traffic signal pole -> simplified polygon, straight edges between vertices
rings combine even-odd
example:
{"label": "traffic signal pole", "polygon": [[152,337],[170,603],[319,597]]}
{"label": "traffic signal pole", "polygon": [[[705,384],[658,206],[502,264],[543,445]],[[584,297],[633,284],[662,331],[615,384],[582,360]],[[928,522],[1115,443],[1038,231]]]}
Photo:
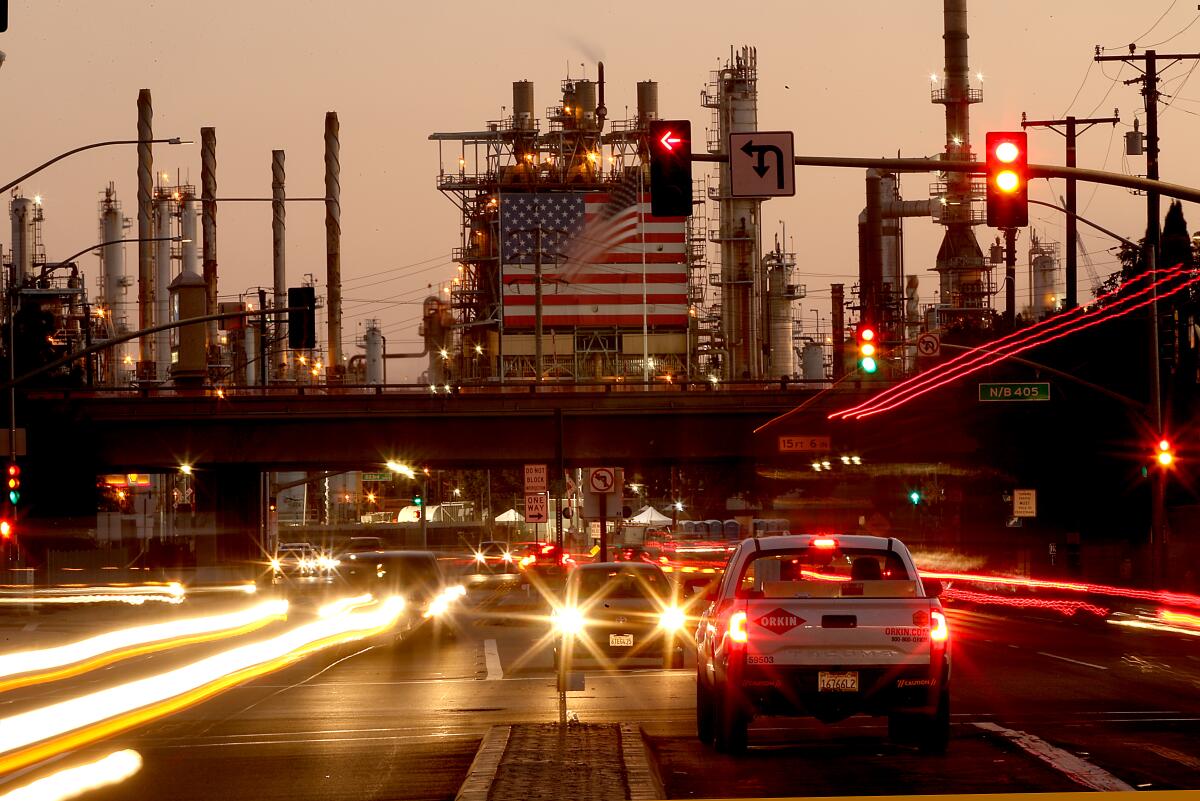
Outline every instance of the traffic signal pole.
{"label": "traffic signal pole", "polygon": [[1005,244],[1005,318],[1008,331],[1015,331],[1016,301],[1015,285],[1016,273],[1016,238],[1017,230],[1014,226],[1003,229]]}

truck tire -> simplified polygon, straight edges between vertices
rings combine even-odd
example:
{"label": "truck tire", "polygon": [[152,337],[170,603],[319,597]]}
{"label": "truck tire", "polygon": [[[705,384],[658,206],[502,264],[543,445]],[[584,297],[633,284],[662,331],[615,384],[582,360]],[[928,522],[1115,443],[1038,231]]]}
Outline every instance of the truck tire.
{"label": "truck tire", "polygon": [[750,716],[738,699],[731,697],[730,692],[717,690],[714,694],[716,703],[714,705],[714,746],[719,753],[736,754],[744,753],[747,747],[747,730],[750,720]]}
{"label": "truck tire", "polygon": [[947,688],[943,687],[940,693],[937,707],[933,714],[922,719],[921,724],[918,745],[921,752],[929,754],[943,754],[947,749],[950,736],[949,694]]}

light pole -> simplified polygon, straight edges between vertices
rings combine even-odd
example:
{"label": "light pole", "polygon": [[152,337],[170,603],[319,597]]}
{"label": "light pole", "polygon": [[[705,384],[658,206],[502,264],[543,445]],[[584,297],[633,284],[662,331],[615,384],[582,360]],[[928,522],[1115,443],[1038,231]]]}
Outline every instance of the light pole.
{"label": "light pole", "polygon": [[192,140],[183,140],[177,136],[169,138],[141,140],[137,139],[127,140],[108,140],[80,146],[60,154],[25,173],[16,179],[0,187],[0,193],[6,192],[29,178],[61,160],[83,151],[103,147],[121,145],[135,145],[145,143],[163,143],[173,145],[192,144]]}
{"label": "light pole", "polygon": [[421,545],[424,549],[427,545],[427,518],[425,507],[428,500],[427,495],[427,478],[423,472],[419,479],[415,470],[411,467],[393,460],[387,460],[386,465],[387,469],[393,472],[404,476],[419,483],[421,502],[418,506]]}

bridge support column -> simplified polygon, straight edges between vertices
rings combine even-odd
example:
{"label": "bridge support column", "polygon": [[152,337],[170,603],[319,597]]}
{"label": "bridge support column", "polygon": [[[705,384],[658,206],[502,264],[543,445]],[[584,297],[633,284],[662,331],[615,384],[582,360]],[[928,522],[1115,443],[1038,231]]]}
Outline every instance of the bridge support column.
{"label": "bridge support column", "polygon": [[228,465],[212,470],[197,469],[195,473],[197,514],[202,514],[213,521],[213,536],[197,538],[197,566],[210,566],[249,568],[255,563],[267,561],[260,544],[261,471],[254,467]]}

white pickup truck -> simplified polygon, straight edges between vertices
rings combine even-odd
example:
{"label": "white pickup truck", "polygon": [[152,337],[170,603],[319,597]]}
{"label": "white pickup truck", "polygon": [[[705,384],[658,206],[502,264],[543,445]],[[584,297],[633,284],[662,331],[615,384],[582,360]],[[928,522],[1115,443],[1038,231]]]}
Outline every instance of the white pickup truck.
{"label": "white pickup truck", "polygon": [[906,547],[897,539],[868,536],[783,535],[744,540],[729,559],[723,577],[698,625],[697,636],[697,728],[700,739],[720,751],[737,752],[746,748],[748,723],[757,715],[809,715],[830,723],[858,713],[889,716],[889,734],[894,740],[914,742],[926,751],[943,752],[949,737],[950,646],[945,617],[939,600],[940,583],[921,580]]}

